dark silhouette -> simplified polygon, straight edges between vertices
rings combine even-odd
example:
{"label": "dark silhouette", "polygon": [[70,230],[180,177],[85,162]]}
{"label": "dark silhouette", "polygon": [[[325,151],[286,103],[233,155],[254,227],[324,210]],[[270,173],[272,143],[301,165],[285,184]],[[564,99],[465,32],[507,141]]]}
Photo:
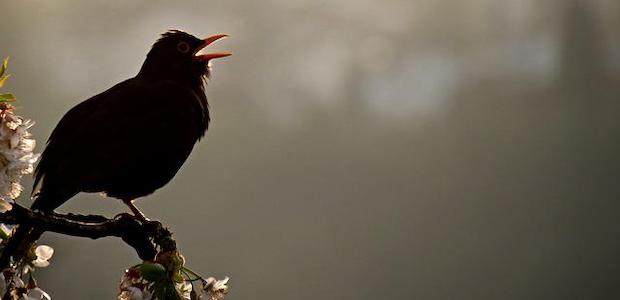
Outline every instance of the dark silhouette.
{"label": "dark silhouette", "polygon": [[[203,48],[226,35],[218,35],[202,40],[181,31],[168,31],[154,44],[137,76],[122,82],[72,108],[61,120],[52,133],[35,172],[33,194],[35,199],[31,209],[48,214],[80,192],[100,192],[123,201],[139,219],[146,221],[144,215],[131,203],[135,199],[152,193],[166,184],[172,179],[192,151],[194,144],[204,136],[210,120],[204,82],[209,75],[209,60],[231,55],[227,53],[196,54]],[[0,257],[0,268],[6,267],[12,256],[17,262],[43,232],[39,229],[22,225],[18,229]]]}

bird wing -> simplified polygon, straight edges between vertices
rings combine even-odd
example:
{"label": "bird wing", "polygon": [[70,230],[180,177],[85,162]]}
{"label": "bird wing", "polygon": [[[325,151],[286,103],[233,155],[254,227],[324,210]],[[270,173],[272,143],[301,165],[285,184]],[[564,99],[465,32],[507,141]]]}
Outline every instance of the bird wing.
{"label": "bird wing", "polygon": [[201,136],[199,121],[202,110],[198,96],[191,90],[172,82],[164,81],[156,83],[143,81],[134,78],[123,82],[79,104],[66,113],[51,134],[35,173],[35,189],[41,182],[41,188],[48,186],[72,186],[79,191],[97,190],[102,188],[87,186],[93,182],[111,180],[109,177],[134,168],[144,168],[146,163],[152,163],[161,155],[166,155],[165,148],[178,157],[166,160],[169,164],[168,169],[180,166],[186,158],[197,139]]}

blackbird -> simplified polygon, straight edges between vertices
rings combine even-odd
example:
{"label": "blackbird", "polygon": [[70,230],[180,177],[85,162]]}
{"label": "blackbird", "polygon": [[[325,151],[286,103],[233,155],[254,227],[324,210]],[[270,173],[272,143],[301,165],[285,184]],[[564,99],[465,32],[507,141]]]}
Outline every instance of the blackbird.
{"label": "blackbird", "polygon": [[[202,138],[208,129],[210,118],[205,90],[206,81],[210,74],[210,60],[232,55],[228,53],[199,54],[199,50],[228,35],[222,34],[202,39],[178,30],[165,32],[152,46],[138,74],[75,106],[65,114],[51,134],[35,172],[32,210],[48,214],[80,192],[97,192],[122,200],[141,221],[147,220],[131,201],[149,195],[169,182],[174,176],[188,157],[196,142]],[[0,256],[0,271],[11,262],[11,256],[16,263],[43,233],[32,225],[20,225]]]}

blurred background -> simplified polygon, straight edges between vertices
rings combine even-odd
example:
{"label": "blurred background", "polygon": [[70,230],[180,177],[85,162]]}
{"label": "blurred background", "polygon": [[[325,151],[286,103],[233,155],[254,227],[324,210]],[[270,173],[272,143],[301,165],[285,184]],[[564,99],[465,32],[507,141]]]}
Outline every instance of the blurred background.
{"label": "blurred background", "polygon": [[[232,36],[214,48],[234,52],[233,57],[216,61],[208,90],[214,120],[209,132],[172,183],[137,204],[148,216],[170,225],[191,268],[207,275],[232,276],[230,299],[620,299],[620,209],[620,104],[618,100],[620,68],[620,3],[616,0],[406,0],[120,1],[3,1],[0,31],[0,57],[11,56],[9,90],[18,96],[19,113],[38,122],[33,131],[42,151],[46,138],[63,114],[75,104],[137,73],[151,44],[167,29],[182,29],[201,37],[225,31]],[[115,238],[92,241],[47,233],[42,241],[57,249],[51,267],[40,272],[40,284],[56,299],[114,299],[123,269],[140,262],[133,250]],[[111,216],[127,210],[119,201],[81,194],[61,208],[60,212],[90,212]],[[28,188],[21,201],[28,204]]]}

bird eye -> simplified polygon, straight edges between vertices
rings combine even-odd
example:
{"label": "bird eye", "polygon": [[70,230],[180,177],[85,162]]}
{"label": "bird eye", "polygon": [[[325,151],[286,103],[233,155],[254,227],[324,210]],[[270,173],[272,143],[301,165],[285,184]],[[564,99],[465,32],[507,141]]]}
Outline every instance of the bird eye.
{"label": "bird eye", "polygon": [[179,42],[177,45],[177,50],[182,53],[187,53],[189,51],[190,47],[188,43],[184,42]]}

